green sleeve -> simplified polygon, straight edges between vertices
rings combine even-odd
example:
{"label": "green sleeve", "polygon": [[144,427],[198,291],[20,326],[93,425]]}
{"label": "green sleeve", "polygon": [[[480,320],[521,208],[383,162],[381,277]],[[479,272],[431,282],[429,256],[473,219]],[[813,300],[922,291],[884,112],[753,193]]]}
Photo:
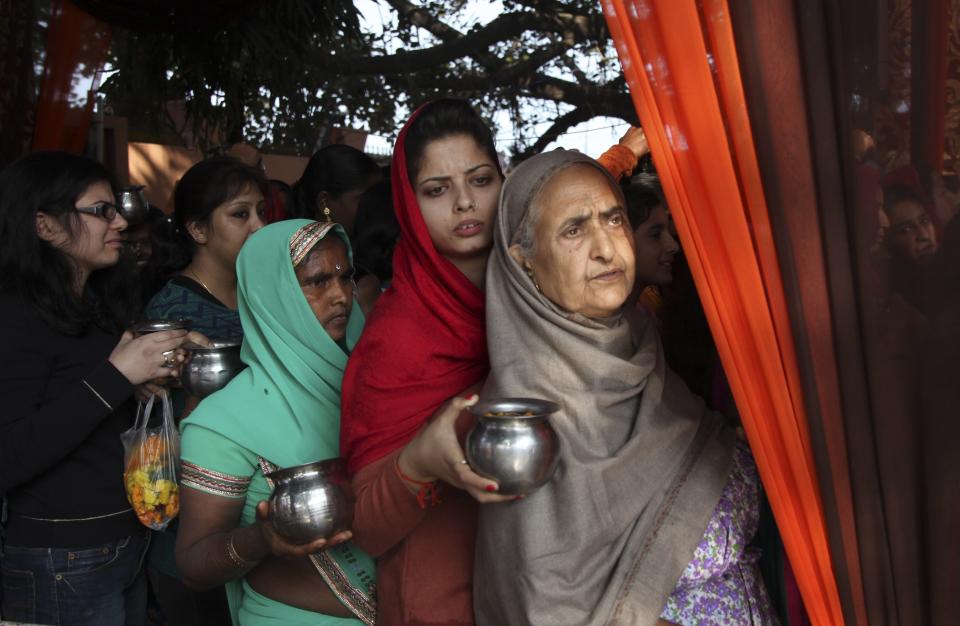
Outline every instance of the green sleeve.
{"label": "green sleeve", "polygon": [[181,440],[181,481],[183,485],[207,493],[223,497],[239,499],[245,498],[252,478],[258,470],[258,456],[237,444],[222,434],[196,424],[186,423],[184,427]]}

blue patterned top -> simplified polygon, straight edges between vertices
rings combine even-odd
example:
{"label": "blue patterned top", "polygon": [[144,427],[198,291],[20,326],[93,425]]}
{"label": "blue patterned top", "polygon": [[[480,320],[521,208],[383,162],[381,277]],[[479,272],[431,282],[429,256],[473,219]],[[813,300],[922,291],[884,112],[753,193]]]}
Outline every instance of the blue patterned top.
{"label": "blue patterned top", "polygon": [[[226,307],[197,282],[184,276],[175,276],[149,302],[143,315],[149,319],[190,319],[190,330],[195,330],[214,340],[241,338],[243,334],[239,312]],[[149,555],[150,564],[168,576],[181,578],[174,561],[174,548],[177,525],[176,521],[163,532],[153,532]],[[185,392],[181,389],[175,388],[170,391],[175,415],[180,416],[184,410]]]}
{"label": "blue patterned top", "polygon": [[190,328],[199,332],[211,339],[218,340],[238,338],[244,336],[238,311],[230,309],[217,300],[195,281],[183,276],[177,276],[171,280],[150,300],[145,312],[146,317],[153,319],[173,319],[182,318],[191,320]]}

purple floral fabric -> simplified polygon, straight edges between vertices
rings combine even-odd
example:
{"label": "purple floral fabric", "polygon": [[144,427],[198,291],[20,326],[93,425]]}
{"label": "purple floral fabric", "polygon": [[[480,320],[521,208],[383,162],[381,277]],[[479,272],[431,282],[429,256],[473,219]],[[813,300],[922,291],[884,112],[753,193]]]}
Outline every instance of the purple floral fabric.
{"label": "purple floral fabric", "polygon": [[702,539],[661,614],[662,619],[684,626],[776,626],[779,622],[771,606],[757,566],[760,551],[747,546],[756,532],[759,522],[759,478],[754,461],[747,445],[741,442],[736,446],[730,478],[722,493]]}

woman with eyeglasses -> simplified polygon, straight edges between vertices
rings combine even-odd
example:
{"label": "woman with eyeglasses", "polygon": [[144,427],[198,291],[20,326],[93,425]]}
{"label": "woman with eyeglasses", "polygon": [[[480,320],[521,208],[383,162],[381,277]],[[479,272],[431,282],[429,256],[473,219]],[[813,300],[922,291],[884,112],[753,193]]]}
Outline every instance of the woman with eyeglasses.
{"label": "woman with eyeglasses", "polygon": [[0,383],[0,492],[7,500],[9,511],[0,558],[3,618],[17,622],[53,624],[139,624],[145,620],[146,585],[140,566],[148,544],[148,530],[140,524],[125,496],[122,477],[124,462],[120,435],[133,421],[132,397],[135,385],[176,373],[179,346],[188,336],[185,331],[162,332],[136,337],[122,329],[135,318],[138,295],[122,278],[136,266],[120,261],[127,223],[116,209],[110,174],[99,162],[66,153],[42,152],[25,156],[0,172]]}

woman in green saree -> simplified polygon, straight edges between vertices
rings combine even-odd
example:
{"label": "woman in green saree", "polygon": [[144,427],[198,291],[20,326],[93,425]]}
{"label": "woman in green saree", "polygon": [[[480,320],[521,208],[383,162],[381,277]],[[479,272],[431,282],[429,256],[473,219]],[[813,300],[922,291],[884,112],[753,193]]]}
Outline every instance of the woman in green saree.
{"label": "woman in green saree", "polygon": [[244,333],[242,360],[249,366],[222,390],[205,399],[183,423],[181,518],[176,550],[177,564],[189,585],[200,588],[226,584],[235,626],[374,624],[374,566],[373,560],[349,542],[350,532],[299,547],[279,539],[267,521],[268,500],[272,487],[264,475],[277,467],[287,467],[338,456],[341,378],[349,355],[363,327],[363,314],[354,306],[352,284],[352,255],[346,235],[340,225],[291,219],[264,227],[245,242],[237,261],[239,310]]}

